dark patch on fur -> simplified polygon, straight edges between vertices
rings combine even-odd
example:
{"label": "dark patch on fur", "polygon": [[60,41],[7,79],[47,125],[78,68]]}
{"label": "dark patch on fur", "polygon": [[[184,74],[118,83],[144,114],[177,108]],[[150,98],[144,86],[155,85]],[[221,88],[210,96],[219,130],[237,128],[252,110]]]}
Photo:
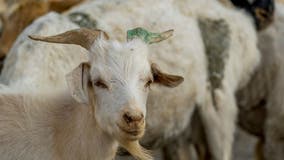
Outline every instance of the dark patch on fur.
{"label": "dark patch on fur", "polygon": [[228,24],[223,20],[199,19],[199,25],[202,33],[202,37],[204,42],[205,49],[207,57],[208,67],[208,74],[209,80],[211,84],[212,90],[217,89],[222,87],[222,80],[224,77],[225,62],[228,57],[229,48],[230,42],[230,32]]}
{"label": "dark patch on fur", "polygon": [[266,28],[273,22],[275,9],[275,5],[274,0],[255,0],[253,1],[255,2],[251,3],[247,0],[231,0],[231,1],[236,7],[244,9],[248,13],[253,17],[255,25],[257,29],[258,30],[262,30]]}
{"label": "dark patch on fur", "polygon": [[97,21],[93,19],[87,14],[80,12],[74,12],[69,15],[69,19],[74,23],[78,25],[83,28],[96,29],[97,27]]}
{"label": "dark patch on fur", "polygon": [[223,19],[215,20],[209,19],[203,18],[205,19],[200,19],[198,20],[201,31],[202,36],[207,57],[208,66],[208,76],[210,84],[210,88],[212,95],[214,106],[216,106],[214,90],[217,89],[222,88],[222,81],[224,77],[225,63],[225,62],[228,58],[229,55],[228,55],[230,43],[230,32],[228,24]]}
{"label": "dark patch on fur", "polygon": [[246,107],[239,106],[240,112],[239,110],[238,117],[238,123],[241,128],[253,135],[264,138],[264,134],[265,128],[264,130],[266,117],[267,112],[266,107],[265,108],[267,101],[264,99],[262,99],[256,106],[252,106],[252,107],[246,110],[243,109]]}

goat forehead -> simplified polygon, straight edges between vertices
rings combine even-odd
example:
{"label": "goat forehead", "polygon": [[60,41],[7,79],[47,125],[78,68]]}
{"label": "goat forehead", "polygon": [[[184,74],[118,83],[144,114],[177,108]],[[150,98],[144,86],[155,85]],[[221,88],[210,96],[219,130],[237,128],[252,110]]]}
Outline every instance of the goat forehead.
{"label": "goat forehead", "polygon": [[99,72],[102,76],[103,75],[119,78],[117,77],[124,78],[133,78],[133,76],[137,76],[146,75],[150,71],[150,67],[148,59],[148,49],[145,43],[139,40],[134,40],[130,42],[122,43],[115,41],[104,41],[97,44],[92,50],[92,55],[90,58],[92,64],[92,68],[95,73]]}

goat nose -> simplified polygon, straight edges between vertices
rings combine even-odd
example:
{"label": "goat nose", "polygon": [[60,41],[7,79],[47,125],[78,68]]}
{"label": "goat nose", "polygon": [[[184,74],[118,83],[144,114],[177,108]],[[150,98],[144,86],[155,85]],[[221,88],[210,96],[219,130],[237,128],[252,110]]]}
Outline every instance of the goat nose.
{"label": "goat nose", "polygon": [[144,116],[143,113],[136,113],[126,112],[123,114],[123,118],[124,120],[127,124],[134,123],[141,123],[139,122],[143,121]]}

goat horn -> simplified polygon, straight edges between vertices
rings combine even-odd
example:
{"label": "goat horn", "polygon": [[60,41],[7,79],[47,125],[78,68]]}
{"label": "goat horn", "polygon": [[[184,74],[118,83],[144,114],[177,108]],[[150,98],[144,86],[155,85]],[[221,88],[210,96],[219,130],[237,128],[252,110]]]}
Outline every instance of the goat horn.
{"label": "goat horn", "polygon": [[90,49],[95,40],[102,36],[103,37],[106,39],[109,39],[108,35],[103,31],[101,30],[94,30],[85,28],[81,28],[79,29],[71,30],[57,35],[45,37],[43,36],[30,35],[29,38],[33,39],[34,40],[48,42],[55,43],[70,44],[74,44],[79,45],[83,47],[88,50]]}
{"label": "goat horn", "polygon": [[128,41],[133,39],[135,38],[139,38],[143,40],[146,43],[150,44],[159,42],[167,39],[173,35],[173,29],[160,33],[154,33],[150,32],[143,28],[139,27],[131,30],[129,30],[127,32],[127,39]]}

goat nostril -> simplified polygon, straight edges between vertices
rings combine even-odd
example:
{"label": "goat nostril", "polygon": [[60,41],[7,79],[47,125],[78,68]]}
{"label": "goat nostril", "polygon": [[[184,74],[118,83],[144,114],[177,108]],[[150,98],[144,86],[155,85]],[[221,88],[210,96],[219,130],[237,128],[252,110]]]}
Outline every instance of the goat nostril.
{"label": "goat nostril", "polygon": [[126,113],[123,115],[123,119],[124,119],[126,123],[131,123],[133,121],[130,115],[128,114],[130,113]]}
{"label": "goat nostril", "polygon": [[128,112],[126,112],[123,116],[124,121],[127,123],[137,122],[141,121],[144,117],[144,115],[142,113],[138,115],[132,115]]}

